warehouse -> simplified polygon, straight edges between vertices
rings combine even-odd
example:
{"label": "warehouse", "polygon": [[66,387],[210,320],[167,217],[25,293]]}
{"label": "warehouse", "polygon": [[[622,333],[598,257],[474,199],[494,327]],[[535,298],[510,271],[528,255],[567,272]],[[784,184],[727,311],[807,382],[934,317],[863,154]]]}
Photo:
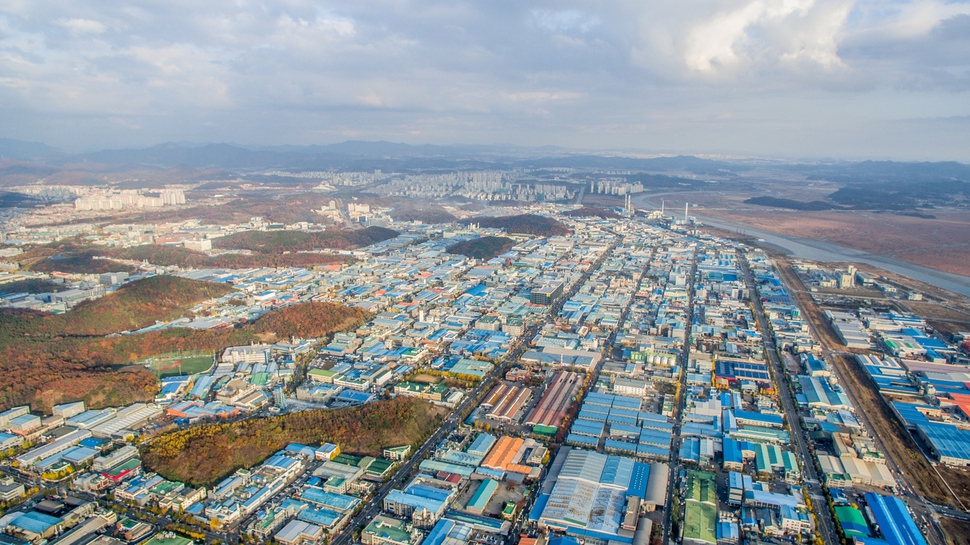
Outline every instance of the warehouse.
{"label": "warehouse", "polygon": [[29,406],[21,406],[12,408],[0,413],[0,429],[6,429],[12,419],[29,413]]}
{"label": "warehouse", "polygon": [[18,447],[22,444],[24,440],[21,436],[4,432],[0,432],[0,451],[2,451]]}
{"label": "warehouse", "polygon": [[781,416],[772,414],[767,414],[756,412],[737,410],[733,412],[737,425],[742,427],[749,426],[754,426],[770,428],[783,428],[784,424]]}
{"label": "warehouse", "polygon": [[6,426],[10,432],[20,435],[25,435],[41,426],[41,420],[39,416],[28,414],[13,417]]}
{"label": "warehouse", "polygon": [[598,422],[589,420],[576,420],[570,429],[571,433],[574,434],[592,437],[598,437],[602,436],[606,425],[602,422]]}
{"label": "warehouse", "polygon": [[471,513],[481,515],[484,511],[488,503],[498,488],[498,482],[492,479],[487,479],[482,481],[475,493],[474,493],[466,506],[466,510]]}
{"label": "warehouse", "polygon": [[667,466],[663,464],[648,465],[620,456],[606,455],[586,450],[563,447],[550,469],[549,476],[529,518],[546,527],[560,530],[574,536],[631,543],[633,534],[620,528],[628,498],[642,499],[648,511],[663,503],[667,482]]}
{"label": "warehouse", "polygon": [[770,384],[771,380],[767,364],[755,362],[733,360],[718,358],[715,364],[715,375],[718,379],[722,379],[731,383],[739,381],[752,381],[761,384]]}
{"label": "warehouse", "polygon": [[323,537],[323,529],[313,524],[293,519],[285,525],[275,536],[275,540],[284,545],[302,545],[305,543],[316,543]]}
{"label": "warehouse", "polygon": [[927,421],[916,424],[916,428],[919,434],[942,463],[955,466],[970,466],[970,431],[960,429],[953,425]]}
{"label": "warehouse", "polygon": [[485,417],[507,422],[514,422],[518,421],[519,413],[528,402],[532,394],[531,390],[525,387],[515,386],[502,383],[493,388],[482,404],[483,407],[489,409]]}
{"label": "warehouse", "polygon": [[905,503],[898,498],[870,493],[866,493],[865,498],[885,541],[892,545],[927,545]]}
{"label": "warehouse", "polygon": [[534,426],[543,426],[557,428],[562,424],[566,410],[582,384],[584,375],[572,372],[560,371],[556,375],[536,406],[529,415],[525,423]]}
{"label": "warehouse", "polygon": [[652,511],[665,504],[666,500],[669,481],[669,466],[665,463],[658,462],[650,465],[649,479],[642,505],[646,511]]}
{"label": "warehouse", "polygon": [[822,380],[817,377],[799,376],[798,379],[801,386],[802,392],[801,396],[804,396],[804,403],[811,407],[816,407],[824,409],[851,409],[851,404],[846,394],[842,391],[837,391],[832,388],[827,381]]}
{"label": "warehouse", "polygon": [[683,533],[683,543],[688,544],[699,544],[712,545],[717,542],[716,530],[717,512],[717,502],[715,474],[691,470],[688,474],[688,478]]}
{"label": "warehouse", "polygon": [[938,411],[938,407],[895,402],[890,403],[896,414],[908,429],[915,430],[926,443],[933,454],[944,464],[956,466],[970,466],[970,431],[963,430],[951,424],[930,421],[923,411]]}
{"label": "warehouse", "polygon": [[528,475],[535,471],[538,475],[538,468],[533,467],[521,464],[524,453],[527,449],[534,446],[534,442],[530,439],[528,443],[524,439],[502,436],[498,441],[481,464],[482,467],[490,469],[519,473]]}
{"label": "warehouse", "polygon": [[82,440],[92,436],[91,432],[87,430],[75,430],[54,441],[31,450],[17,457],[17,461],[20,467],[25,468],[31,467],[40,460],[50,457],[67,450],[71,448]]}
{"label": "warehouse", "polygon": [[497,440],[494,436],[486,433],[482,433],[476,437],[471,446],[467,449],[467,453],[474,455],[483,457],[484,458]]}
{"label": "warehouse", "polygon": [[428,492],[429,487],[417,485],[412,485],[404,491],[392,489],[384,499],[383,508],[387,511],[400,517],[409,517],[417,511],[429,513],[435,522],[443,515],[451,497],[446,493],[440,496],[436,496]]}
{"label": "warehouse", "polygon": [[871,537],[871,533],[859,509],[850,505],[843,505],[834,507],[835,514],[847,538],[864,538]]}
{"label": "warehouse", "polygon": [[144,425],[151,419],[161,415],[164,411],[156,405],[152,404],[136,403],[118,411],[113,418],[102,422],[90,428],[92,433],[97,437],[109,438],[122,437],[130,434],[134,430]]}

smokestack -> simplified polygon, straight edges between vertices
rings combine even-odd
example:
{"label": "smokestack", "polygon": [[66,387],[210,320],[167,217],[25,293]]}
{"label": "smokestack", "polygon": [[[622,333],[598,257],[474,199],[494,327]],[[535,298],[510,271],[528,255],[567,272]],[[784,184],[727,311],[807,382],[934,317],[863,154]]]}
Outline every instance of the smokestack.
{"label": "smokestack", "polygon": [[685,216],[684,220],[685,224],[688,223],[689,219],[688,220],[689,207],[689,203],[685,203]]}
{"label": "smokestack", "polygon": [[663,216],[665,212],[665,202],[663,199],[662,201],[661,216]]}

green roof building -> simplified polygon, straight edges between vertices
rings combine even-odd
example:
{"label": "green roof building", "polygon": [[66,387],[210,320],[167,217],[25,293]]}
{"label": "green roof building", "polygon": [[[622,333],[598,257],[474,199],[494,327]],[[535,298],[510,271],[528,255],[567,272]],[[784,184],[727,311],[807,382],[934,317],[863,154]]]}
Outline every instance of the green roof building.
{"label": "green roof building", "polygon": [[693,470],[688,472],[688,478],[683,539],[685,543],[698,545],[705,544],[714,545],[717,541],[716,531],[717,511],[717,503],[715,474]]}
{"label": "green roof building", "polygon": [[403,521],[382,515],[378,515],[372,522],[365,527],[361,534],[361,542],[365,545],[408,545],[411,541],[411,534],[407,528],[407,524]]}
{"label": "green roof building", "polygon": [[837,506],[833,509],[847,539],[856,538],[866,538],[871,537],[871,533],[867,524],[860,510],[855,507],[847,505]]}

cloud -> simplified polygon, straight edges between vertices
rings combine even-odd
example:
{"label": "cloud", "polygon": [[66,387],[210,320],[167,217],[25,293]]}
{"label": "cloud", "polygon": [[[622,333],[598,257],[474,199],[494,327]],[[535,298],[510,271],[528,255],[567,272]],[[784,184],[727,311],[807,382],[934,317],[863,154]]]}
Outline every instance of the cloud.
{"label": "cloud", "polygon": [[[691,3],[689,7],[675,7],[672,13],[658,14],[652,11],[639,15],[638,42],[630,49],[633,62],[665,79],[716,82],[720,85],[732,78],[740,83],[756,83],[760,86],[773,87],[790,82],[793,74],[839,69],[844,64],[839,54],[839,43],[845,34],[845,26],[853,5],[852,0],[731,0],[722,2]],[[798,86],[806,85],[809,81],[798,81]]]}
{"label": "cloud", "polygon": [[534,9],[531,14],[533,21],[537,26],[551,32],[562,33],[573,32],[586,33],[592,28],[600,23],[599,19],[578,10],[568,10],[554,11],[546,9]]}
{"label": "cloud", "polygon": [[[970,114],[970,4],[937,0],[672,0],[597,2],[590,0],[526,0],[510,3],[433,0],[249,0],[219,5],[191,0],[136,4],[83,0],[18,0],[5,3],[0,15],[0,133],[60,143],[81,133],[103,145],[185,139],[307,143],[348,132],[399,140],[508,142],[598,146],[723,145],[724,149],[771,147],[763,135],[778,128],[831,126],[833,134],[854,134],[892,118],[942,119]],[[806,153],[829,148],[822,136],[803,144]],[[874,111],[865,104],[886,104],[887,111]]]}
{"label": "cloud", "polygon": [[108,28],[102,23],[94,20],[79,18],[60,18],[55,21],[55,23],[67,29],[74,34],[103,34]]}

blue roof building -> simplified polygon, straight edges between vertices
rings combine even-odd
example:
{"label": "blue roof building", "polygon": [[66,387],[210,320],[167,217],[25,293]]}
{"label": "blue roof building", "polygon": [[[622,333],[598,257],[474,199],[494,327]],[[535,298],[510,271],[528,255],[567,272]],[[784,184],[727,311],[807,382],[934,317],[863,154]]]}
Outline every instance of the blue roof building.
{"label": "blue roof building", "polygon": [[891,545],[928,545],[917,526],[904,502],[896,497],[884,496],[868,492],[865,497],[870,509],[874,516],[879,526],[884,539]]}

